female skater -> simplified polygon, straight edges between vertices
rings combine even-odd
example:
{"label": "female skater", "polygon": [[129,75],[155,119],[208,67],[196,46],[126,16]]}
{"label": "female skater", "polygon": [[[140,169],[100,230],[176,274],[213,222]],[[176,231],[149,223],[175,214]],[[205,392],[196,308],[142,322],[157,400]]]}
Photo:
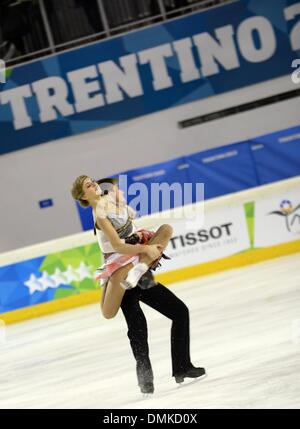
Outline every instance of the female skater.
{"label": "female skater", "polygon": [[[147,323],[139,302],[144,302],[168,318],[172,320],[171,337],[172,375],[178,383],[182,383],[185,378],[201,378],[206,375],[205,368],[195,367],[191,364],[190,353],[189,311],[185,304],[161,283],[151,284],[152,280],[144,274],[138,283],[138,287],[126,290],[121,288],[119,284],[121,276],[114,282],[106,284],[102,298],[102,311],[110,311],[109,299],[116,300],[113,306],[114,312],[118,311],[116,302],[121,302],[121,308],[127,323],[128,329],[127,333],[136,363],[136,369],[138,384],[142,393],[151,395],[154,391],[153,374],[149,355]],[[74,183],[72,190],[72,196],[86,206],[93,203],[97,189],[96,185],[88,176],[80,176]],[[171,228],[167,225],[159,228],[157,232],[148,242],[145,248],[150,248],[153,243],[160,243],[161,247],[156,246],[160,253],[166,246],[171,236]],[[122,250],[127,250],[129,255],[139,253],[135,250],[137,245],[128,244],[132,250],[123,247]],[[148,258],[148,262],[158,256],[153,252]],[[150,288],[145,287],[144,277],[152,287]],[[113,243],[115,234],[109,234]],[[127,267],[122,277],[127,274],[129,267]],[[98,214],[103,218],[102,208]],[[91,191],[86,192],[85,188],[92,189]],[[142,256],[147,250],[143,248]],[[113,286],[119,292],[113,291]],[[109,294],[106,293],[109,285]],[[121,230],[119,236],[123,234]]]}
{"label": "female skater", "polygon": [[143,275],[144,282],[149,282],[148,287],[155,285],[152,274],[147,273],[149,266],[159,260],[172,235],[172,228],[168,225],[162,225],[155,234],[148,231],[142,230],[138,233],[142,242],[146,243],[151,239],[151,244],[127,244],[125,239],[135,233],[136,229],[132,221],[133,215],[133,210],[127,206],[118,187],[114,184],[110,192],[102,194],[98,184],[87,176],[81,175],[75,181],[71,191],[74,198],[79,201],[81,205],[92,207],[99,244],[105,258],[105,270],[97,278],[101,280],[106,280],[103,285],[101,307],[104,317],[108,319],[115,317],[119,309],[125,290],[135,287]]}

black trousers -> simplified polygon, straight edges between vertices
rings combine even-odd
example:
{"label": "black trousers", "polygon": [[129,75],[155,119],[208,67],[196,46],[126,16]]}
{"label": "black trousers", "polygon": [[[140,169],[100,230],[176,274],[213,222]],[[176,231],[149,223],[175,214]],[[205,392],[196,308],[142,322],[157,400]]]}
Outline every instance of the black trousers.
{"label": "black trousers", "polygon": [[181,374],[191,366],[190,353],[189,311],[186,305],[167,288],[163,285],[159,283],[157,285],[147,290],[142,290],[138,286],[125,292],[121,305],[122,310],[126,320],[128,328],[128,336],[136,363],[137,374],[139,382],[143,380],[153,380],[153,374],[149,354],[147,323],[143,312],[139,303],[140,301],[148,305],[168,318],[172,320],[171,339],[172,376]]}

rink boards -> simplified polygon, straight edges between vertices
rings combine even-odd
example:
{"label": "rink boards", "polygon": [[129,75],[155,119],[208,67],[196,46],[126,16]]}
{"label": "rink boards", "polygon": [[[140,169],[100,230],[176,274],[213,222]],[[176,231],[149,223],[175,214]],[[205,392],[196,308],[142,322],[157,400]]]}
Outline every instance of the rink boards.
{"label": "rink boards", "polygon": [[[299,177],[214,199],[188,207],[189,211],[178,208],[170,211],[141,218],[136,221],[136,226],[155,230],[162,223],[170,223],[173,227],[173,236],[165,252],[171,257],[171,261],[164,261],[155,278],[166,284],[241,266],[300,251],[300,178]],[[94,270],[103,262],[92,230],[61,239],[21,249],[0,255],[0,318],[7,324],[99,301],[101,292],[93,279]]]}

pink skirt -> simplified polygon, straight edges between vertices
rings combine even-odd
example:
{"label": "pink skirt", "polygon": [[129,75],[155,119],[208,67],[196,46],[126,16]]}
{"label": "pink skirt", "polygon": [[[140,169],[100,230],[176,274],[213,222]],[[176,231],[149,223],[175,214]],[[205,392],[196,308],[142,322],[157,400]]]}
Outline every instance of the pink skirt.
{"label": "pink skirt", "polygon": [[[139,261],[139,255],[131,255],[116,253],[112,253],[105,256],[105,262],[103,266],[97,270],[97,273],[95,277],[95,281],[101,281],[101,286],[104,286],[108,279],[115,271],[124,266],[132,262],[135,266]],[[147,244],[148,242],[155,234],[154,232],[142,229],[137,231],[138,232],[143,234],[140,240],[140,244]]]}

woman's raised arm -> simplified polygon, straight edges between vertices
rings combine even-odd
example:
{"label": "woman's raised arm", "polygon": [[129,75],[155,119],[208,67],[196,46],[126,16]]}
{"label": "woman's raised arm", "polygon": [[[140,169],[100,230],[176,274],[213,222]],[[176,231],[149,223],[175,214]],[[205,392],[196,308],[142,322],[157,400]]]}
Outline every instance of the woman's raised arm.
{"label": "woman's raised arm", "polygon": [[106,218],[97,218],[97,225],[103,232],[109,240],[114,250],[118,253],[127,254],[131,255],[143,253],[147,253],[147,249],[150,246],[139,244],[132,245],[124,243],[124,240],[121,239],[109,220]]}

